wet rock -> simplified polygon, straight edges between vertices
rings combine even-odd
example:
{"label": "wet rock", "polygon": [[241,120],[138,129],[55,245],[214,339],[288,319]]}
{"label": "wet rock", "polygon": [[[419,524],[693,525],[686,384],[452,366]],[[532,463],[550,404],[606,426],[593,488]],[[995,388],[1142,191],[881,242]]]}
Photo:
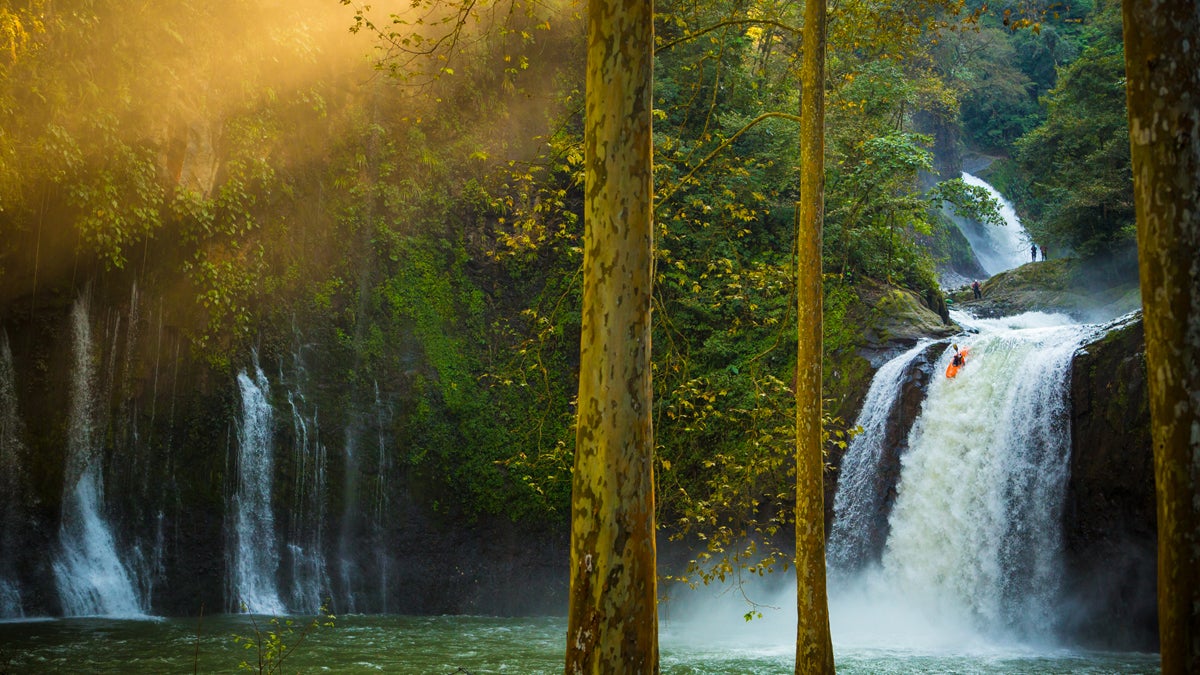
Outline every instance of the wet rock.
{"label": "wet rock", "polygon": [[1084,347],[1073,363],[1071,386],[1072,439],[1070,473],[1064,505],[1064,539],[1070,636],[1085,644],[1101,648],[1152,650],[1157,648],[1156,607],[1156,547],[1154,477],[1142,323],[1140,319]]}

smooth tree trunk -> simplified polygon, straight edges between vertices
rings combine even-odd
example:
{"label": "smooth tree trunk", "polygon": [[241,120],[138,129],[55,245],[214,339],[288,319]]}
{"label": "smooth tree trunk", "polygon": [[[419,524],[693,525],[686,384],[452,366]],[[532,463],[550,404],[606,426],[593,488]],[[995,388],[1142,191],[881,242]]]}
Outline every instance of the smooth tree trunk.
{"label": "smooth tree trunk", "polygon": [[651,128],[653,29],[651,0],[589,0],[586,86],[584,282],[576,444],[571,507],[572,534],[569,614],[565,673],[658,673],[658,666],[650,333],[652,266],[652,147]]}
{"label": "smooth tree trunk", "polygon": [[1124,0],[1123,9],[1128,104],[1139,254],[1157,493],[1159,630],[1163,674],[1200,673],[1200,50],[1200,7],[1195,0]]}
{"label": "smooth tree trunk", "polygon": [[800,201],[798,205],[798,267],[797,276],[798,316],[796,460],[796,561],[798,614],[795,670],[797,674],[834,673],[834,665],[826,591],[822,419],[823,299],[822,250],[824,166],[824,72],[826,11],[825,0],[809,0],[804,15],[801,85],[800,162]]}

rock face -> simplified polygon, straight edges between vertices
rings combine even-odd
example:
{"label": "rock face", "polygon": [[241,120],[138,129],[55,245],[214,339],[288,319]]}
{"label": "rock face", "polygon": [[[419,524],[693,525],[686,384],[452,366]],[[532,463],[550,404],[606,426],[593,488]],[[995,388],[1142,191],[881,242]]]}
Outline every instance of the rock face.
{"label": "rock face", "polygon": [[1073,612],[1068,629],[1079,641],[1109,648],[1156,650],[1156,547],[1154,477],[1142,325],[1139,320],[1085,347],[1073,362],[1071,389],[1072,452],[1064,515],[1064,537],[1068,581],[1067,596]]}
{"label": "rock face", "polygon": [[[995,276],[981,283],[982,298],[975,300],[969,287],[950,293],[948,302],[969,309],[973,315],[983,318],[994,318],[1033,311],[1064,313],[1079,321],[1092,322],[1107,321],[1140,307],[1140,294],[1136,279],[1115,263],[1085,263],[1071,259],[1057,259],[1049,261],[1026,264]],[[1100,271],[1092,270],[1091,265],[1098,267]]]}

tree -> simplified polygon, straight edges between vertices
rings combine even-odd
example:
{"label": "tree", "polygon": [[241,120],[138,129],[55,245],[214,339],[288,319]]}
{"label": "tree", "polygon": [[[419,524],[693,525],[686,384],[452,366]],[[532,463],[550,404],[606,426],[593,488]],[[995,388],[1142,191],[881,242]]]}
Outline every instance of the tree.
{"label": "tree", "polygon": [[1114,5],[1101,7],[1084,33],[1091,39],[1078,58],[1060,71],[1057,84],[1042,100],[1047,105],[1046,121],[1016,142],[1016,158],[1023,172],[1029,177],[1029,200],[1023,200],[1025,220],[1036,241],[1050,244],[1059,250],[1070,249],[1085,257],[1109,254],[1132,246],[1134,233],[1134,209],[1131,182],[1120,19]]}
{"label": "tree", "polygon": [[1195,97],[1200,88],[1200,58],[1193,43],[1200,32],[1200,17],[1192,0],[1165,0],[1153,3],[1126,0],[1123,4],[1128,106],[1151,415],[1157,489],[1159,630],[1163,674],[1200,673],[1200,434],[1200,400],[1195,393],[1200,391],[1200,273],[1195,256],[1200,247],[1200,166],[1200,108]]}
{"label": "tree", "polygon": [[652,279],[652,208],[653,202],[651,114],[652,97],[653,13],[651,0],[590,0],[588,7],[585,140],[584,275],[576,445],[571,508],[572,527],[570,593],[566,673],[658,672],[650,331]]}
{"label": "tree", "polygon": [[825,571],[825,557],[822,417],[823,307],[822,241],[824,174],[824,76],[826,9],[825,0],[808,0],[805,11],[801,75],[800,192],[797,210],[798,233],[797,288],[798,310],[796,476],[796,561],[798,614],[795,673],[800,674],[835,672],[829,624]]}

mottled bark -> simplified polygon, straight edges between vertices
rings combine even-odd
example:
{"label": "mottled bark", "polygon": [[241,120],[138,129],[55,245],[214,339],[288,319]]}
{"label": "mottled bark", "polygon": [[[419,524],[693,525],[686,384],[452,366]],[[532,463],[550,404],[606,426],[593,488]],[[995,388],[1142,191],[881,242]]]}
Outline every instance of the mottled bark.
{"label": "mottled bark", "polygon": [[1200,6],[1193,0],[1123,0],[1128,103],[1151,414],[1157,491],[1159,628],[1163,673],[1200,673],[1200,51]]}
{"label": "mottled bark", "polygon": [[800,169],[801,173],[800,200],[798,207],[798,302],[796,506],[796,567],[798,590],[798,614],[795,670],[797,674],[834,673],[834,661],[831,643],[826,587],[825,554],[822,421],[823,292],[821,259],[823,218],[824,152],[824,72],[826,11],[825,0],[808,2],[805,12],[801,85]]}
{"label": "mottled bark", "polygon": [[658,673],[654,506],[652,454],[650,335],[652,261],[651,84],[653,44],[652,3],[648,0],[590,0],[588,6],[588,61],[586,77],[584,288],[575,464],[572,497],[571,583],[565,673]]}

